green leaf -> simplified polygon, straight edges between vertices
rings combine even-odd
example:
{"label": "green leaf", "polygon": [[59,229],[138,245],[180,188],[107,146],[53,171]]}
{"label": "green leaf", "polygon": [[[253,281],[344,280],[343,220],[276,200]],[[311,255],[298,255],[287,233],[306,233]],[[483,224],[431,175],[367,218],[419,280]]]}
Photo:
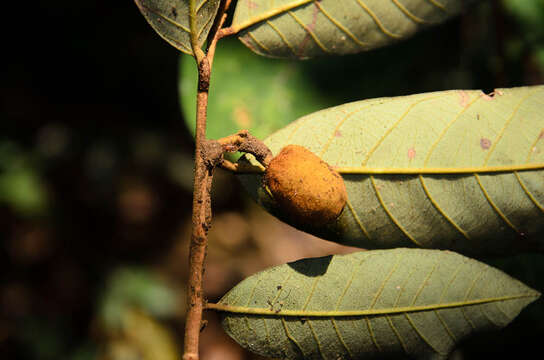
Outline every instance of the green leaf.
{"label": "green leaf", "polygon": [[539,293],[496,269],[449,251],[410,249],[388,250],[361,252],[348,255],[306,259],[272,268],[245,279],[220,300],[219,304],[210,304],[210,308],[222,311],[224,330],[242,346],[264,356],[292,359],[357,359],[404,355],[431,358],[443,358],[449,354],[457,342],[476,331],[502,328],[512,321],[524,307],[538,298]]}
{"label": "green leaf", "polygon": [[276,1],[250,0],[237,2],[232,28],[239,33],[240,40],[249,48],[258,54],[272,57],[305,58],[333,54],[350,54],[385,46],[391,43],[411,36],[418,31],[428,26],[440,23],[459,13],[467,1],[457,0],[332,0],[282,0]]}
{"label": "green leaf", "polygon": [[[160,36],[177,49],[189,55],[193,55],[191,43],[191,34],[195,35],[199,48],[204,43],[213,24],[220,2],[220,0],[135,0],[138,7],[148,22]],[[195,18],[194,29],[192,29],[191,22],[192,15]],[[194,1],[194,6],[190,5]]]}
{"label": "green leaf", "polygon": [[[216,139],[233,134],[242,129],[250,129],[254,136],[263,138],[305,114],[318,110],[326,104],[332,105],[336,104],[315,86],[310,83],[311,77],[316,75],[305,71],[302,63],[291,61],[279,61],[255,56],[234,39],[224,39],[216,50],[210,91],[211,95],[208,104],[208,120],[207,137]],[[181,56],[180,64],[179,90],[182,108],[187,126],[194,135],[196,110],[194,103],[197,90],[197,73],[192,59]]]}
{"label": "green leaf", "polygon": [[[362,101],[331,108],[301,118],[265,140],[275,155],[286,144],[298,144],[308,148],[339,171],[344,179],[348,194],[348,204],[336,222],[326,225],[317,224],[304,230],[329,240],[365,248],[384,248],[408,246],[449,249],[469,253],[506,253],[543,248],[544,214],[544,86],[496,90],[491,96],[478,91],[448,91]],[[246,174],[239,176],[252,196],[267,209],[284,221],[290,222],[262,187],[260,174]],[[254,158],[246,156],[253,163]]]}

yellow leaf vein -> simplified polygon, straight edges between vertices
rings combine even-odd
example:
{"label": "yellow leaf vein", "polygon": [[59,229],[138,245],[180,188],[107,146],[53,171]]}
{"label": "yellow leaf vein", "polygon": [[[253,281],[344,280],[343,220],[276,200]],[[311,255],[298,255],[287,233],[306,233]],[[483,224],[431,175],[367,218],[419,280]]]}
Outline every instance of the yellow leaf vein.
{"label": "yellow leaf vein", "polygon": [[483,165],[487,165],[487,164],[501,139],[502,139],[507,128],[511,123],[513,119],[518,112],[523,103],[529,99],[533,95],[538,92],[542,90],[540,87],[529,93],[523,98],[519,102],[514,109],[511,115],[506,120],[504,125],[495,139],[492,144],[488,152]]}
{"label": "yellow leaf vein", "polygon": [[315,3],[314,3],[319,10],[324,14],[324,16],[328,18],[330,22],[334,24],[337,27],[343,32],[358,45],[362,47],[366,46],[367,44],[358,39],[349,29],[344,26],[331,15],[326,11],[320,3],[316,1]]}
{"label": "yellow leaf vein", "polygon": [[267,20],[266,23],[268,25],[273,29],[285,44],[292,54],[296,57],[297,57],[297,55],[294,49],[285,36],[278,27],[271,22],[272,21]]}
{"label": "yellow leaf vein", "polygon": [[404,314],[411,326],[417,334],[434,352],[441,356],[445,356],[448,354],[438,350],[427,338],[415,324],[412,319],[407,313]]}
{"label": "yellow leaf vein", "polygon": [[390,317],[388,316],[386,316],[386,318],[390,327],[394,333],[400,344],[404,352],[405,352],[408,356],[409,352],[405,343],[401,335],[394,325]]}
{"label": "yellow leaf vein", "polygon": [[373,11],[361,0],[357,0],[357,2],[367,13],[373,20],[380,30],[386,35],[390,37],[395,39],[399,39],[403,36],[393,33],[386,28],[385,27]]}
{"label": "yellow leaf vein", "polygon": [[466,232],[448,215],[446,213],[439,205],[431,194],[426,184],[422,175],[419,175],[420,182],[425,193],[427,197],[434,207],[442,217],[446,219],[457,231],[463,235],[465,239],[470,240],[470,238],[467,232]]}
{"label": "yellow leaf vein", "polygon": [[319,48],[326,54],[331,53],[319,39],[312,29],[310,29],[307,25],[302,22],[294,12],[290,11],[288,13],[310,36]]}
{"label": "yellow leaf vein", "polygon": [[291,334],[289,331],[284,317],[281,317],[281,321],[284,329],[285,334],[290,341],[296,346],[303,358],[305,358],[306,357],[302,348],[298,342]]}
{"label": "yellow leaf vein", "polygon": [[520,185],[524,191],[525,193],[537,208],[544,213],[544,206],[536,199],[532,193],[527,187],[523,180],[521,178],[518,172],[514,172],[515,175]]}
{"label": "yellow leaf vein", "polygon": [[346,351],[348,354],[350,359],[352,359],[354,358],[352,353],[342,336],[334,318],[331,318],[331,322],[333,327],[334,328],[338,338],[343,347]]}
{"label": "yellow leaf vein", "polygon": [[371,183],[375,192],[377,198],[379,202],[383,209],[391,220],[404,234],[411,242],[419,247],[423,247],[413,236],[408,233],[408,232],[393,215],[386,204],[385,203],[377,186],[374,179],[374,176],[370,176]]}
{"label": "yellow leaf vein", "polygon": [[348,197],[346,205],[347,203],[348,208],[354,217],[355,220],[360,229],[365,237],[370,241],[372,240],[368,232],[362,223]]}
{"label": "yellow leaf vein", "polygon": [[419,24],[423,24],[427,23],[426,21],[420,18],[413,14],[403,5],[397,0],[392,0],[393,3],[410,19],[414,22]]}
{"label": "yellow leaf vein", "polygon": [[445,5],[442,4],[435,0],[428,0],[429,2],[441,10],[447,13],[447,9],[446,9]]}
{"label": "yellow leaf vein", "polygon": [[387,137],[407,116],[416,106],[426,101],[427,101],[443,97],[450,96],[451,95],[450,91],[445,93],[442,93],[438,95],[434,94],[430,96],[421,99],[409,105],[405,112],[399,117],[399,119],[392,124],[375,144],[367,154],[364,159],[361,166],[365,167],[370,158]]}
{"label": "yellow leaf vein", "polygon": [[474,174],[474,176],[484,196],[490,205],[491,207],[502,220],[511,228],[515,231],[519,233],[519,231],[517,228],[507,217],[495,203],[491,198],[489,194],[483,184],[479,175],[478,174]]}
{"label": "yellow leaf vein", "polygon": [[309,319],[308,318],[307,322],[313,337],[316,342],[320,356],[323,360],[327,360],[326,359],[322,351],[321,343],[320,342],[316,332],[315,331],[311,323],[311,320]]}

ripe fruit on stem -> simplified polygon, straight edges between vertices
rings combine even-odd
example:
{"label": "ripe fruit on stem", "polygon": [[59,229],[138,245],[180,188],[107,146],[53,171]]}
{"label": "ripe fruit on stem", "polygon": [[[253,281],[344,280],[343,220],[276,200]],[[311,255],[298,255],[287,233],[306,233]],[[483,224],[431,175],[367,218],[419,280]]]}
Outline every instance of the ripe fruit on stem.
{"label": "ripe fruit on stem", "polygon": [[288,145],[281,150],[278,155],[273,158],[266,170],[264,177],[264,183],[279,206],[287,215],[297,222],[305,225],[316,224],[320,225],[328,223],[336,219],[341,213],[347,201],[347,193],[342,177],[329,165],[303,146],[295,145]]}

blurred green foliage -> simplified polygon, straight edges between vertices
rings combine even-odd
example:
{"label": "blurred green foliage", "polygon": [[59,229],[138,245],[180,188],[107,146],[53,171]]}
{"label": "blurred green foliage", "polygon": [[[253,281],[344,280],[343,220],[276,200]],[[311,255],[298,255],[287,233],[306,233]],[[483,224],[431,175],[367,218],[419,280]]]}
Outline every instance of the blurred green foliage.
{"label": "blurred green foliage", "polygon": [[47,194],[42,180],[40,177],[40,168],[28,153],[24,153],[15,143],[8,141],[0,142],[0,203],[4,203],[12,208],[22,216],[34,216],[44,214],[47,207]]}
{"label": "blurred green foliage", "polygon": [[177,310],[177,298],[175,292],[158,276],[146,268],[120,268],[112,272],[105,288],[101,301],[99,316],[106,328],[111,331],[118,329],[122,326],[122,318],[129,309],[138,309],[154,317],[163,317],[172,316]]}

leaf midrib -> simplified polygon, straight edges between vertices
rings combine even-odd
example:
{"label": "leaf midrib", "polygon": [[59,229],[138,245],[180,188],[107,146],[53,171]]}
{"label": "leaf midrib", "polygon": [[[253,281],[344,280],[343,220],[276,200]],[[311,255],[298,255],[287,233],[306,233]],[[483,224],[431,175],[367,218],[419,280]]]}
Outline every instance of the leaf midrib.
{"label": "leaf midrib", "polygon": [[[496,166],[461,167],[435,167],[393,168],[364,167],[360,166],[348,167],[333,167],[339,174],[384,175],[445,175],[451,174],[453,175],[493,173],[505,173],[525,171],[544,170],[544,163],[531,163],[527,164],[508,165]],[[237,172],[238,174],[249,173],[264,173],[264,168],[256,167],[249,169],[246,168]]]}
{"label": "leaf midrib", "polygon": [[217,303],[208,303],[205,308],[222,312],[250,315],[262,315],[280,317],[325,317],[323,318],[338,317],[369,316],[376,315],[389,315],[403,313],[409,313],[463,307],[496,302],[501,302],[532,297],[537,298],[541,294],[532,292],[522,294],[461,301],[445,303],[391,308],[355,310],[333,311],[297,310],[272,310],[268,308],[258,308],[228,305]]}

